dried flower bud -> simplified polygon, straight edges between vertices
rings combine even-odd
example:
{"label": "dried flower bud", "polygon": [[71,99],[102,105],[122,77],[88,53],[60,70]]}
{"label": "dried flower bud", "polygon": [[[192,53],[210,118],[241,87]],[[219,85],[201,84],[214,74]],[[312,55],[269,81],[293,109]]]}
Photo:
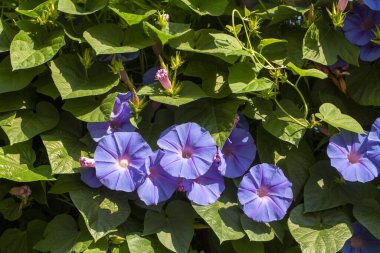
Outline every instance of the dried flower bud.
{"label": "dried flower bud", "polygon": [[9,192],[11,195],[22,198],[26,198],[30,196],[33,193],[28,185],[24,185],[22,186],[10,188],[12,189]]}

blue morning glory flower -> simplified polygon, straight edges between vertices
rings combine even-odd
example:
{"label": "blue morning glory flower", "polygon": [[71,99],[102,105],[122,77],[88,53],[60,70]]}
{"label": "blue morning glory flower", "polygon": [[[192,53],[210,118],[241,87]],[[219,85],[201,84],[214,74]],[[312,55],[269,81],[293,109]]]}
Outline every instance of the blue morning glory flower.
{"label": "blue morning glory flower", "polygon": [[376,253],[380,252],[380,240],[379,240],[372,235],[367,229],[358,222],[354,222],[356,223],[353,223],[354,232],[352,237],[346,241],[341,251],[343,253]]}
{"label": "blue morning glory flower", "polygon": [[111,121],[103,122],[91,122],[87,123],[87,127],[91,136],[93,140],[97,142],[104,136],[110,134],[114,132],[125,132],[134,131],[135,129],[129,120],[131,116],[131,110],[129,102],[133,95],[129,92],[126,93],[119,93],[116,98],[114,103],[113,110],[111,114]]}
{"label": "blue morning glory flower", "polygon": [[372,42],[369,42],[369,43],[365,45],[360,47],[360,59],[363,61],[372,62],[380,58],[380,45],[377,44]]}
{"label": "blue morning glory flower", "polygon": [[380,1],[378,0],[364,0],[364,4],[368,6],[371,9],[376,11],[380,11]]}
{"label": "blue morning glory flower", "polygon": [[380,169],[380,118],[377,118],[375,122],[374,122],[368,135],[368,145],[367,153],[369,158],[374,162],[376,166]]}
{"label": "blue morning glory flower", "polygon": [[221,151],[220,156],[220,163],[219,170],[223,176],[230,178],[234,178],[242,176],[250,167],[255,158],[256,152],[256,146],[252,137],[250,133],[246,130],[242,128],[234,128],[225,143]]}
{"label": "blue morning glory flower", "polygon": [[377,169],[374,163],[368,158],[367,151],[367,135],[363,134],[358,134],[350,132],[341,132],[331,137],[329,144],[327,148],[327,153],[329,157],[331,162],[331,166],[337,169],[345,180],[353,182],[367,182],[372,180],[377,177],[378,173]]}
{"label": "blue morning glory flower", "polygon": [[160,161],[164,153],[161,151],[157,151],[148,157],[145,162],[145,166],[142,168],[145,170],[146,176],[145,181],[138,187],[137,192],[140,199],[147,205],[155,205],[170,198],[177,188],[178,183],[178,179],[169,175],[168,173],[163,170],[160,164]]}
{"label": "blue morning glory flower", "polygon": [[122,61],[123,62],[131,61],[135,59],[139,56],[139,52],[137,51],[138,52],[128,53],[111,54],[107,54],[101,55],[96,56],[96,60],[105,62],[106,61],[112,61],[113,59]]}
{"label": "blue morning glory flower", "polygon": [[291,182],[289,181],[280,168],[274,165],[264,163],[253,166],[247,174],[243,178],[238,189],[238,199],[243,208],[244,213],[250,218],[258,222],[269,222],[282,219],[285,215],[292,202],[293,197],[292,186]]}
{"label": "blue morning glory flower", "polygon": [[161,69],[161,67],[157,66],[156,66],[149,69],[144,73],[142,83],[144,85],[152,84],[156,82],[158,81],[155,78],[157,71]]}
{"label": "blue morning glory flower", "polygon": [[374,32],[376,25],[380,25],[380,12],[376,12],[370,9],[364,5],[356,5],[345,18],[343,29],[345,33],[345,37],[352,43],[359,46],[364,46],[368,44],[371,40],[375,38]]}
{"label": "blue morning glory flower", "polygon": [[116,132],[102,138],[98,143],[94,155],[96,176],[100,181],[104,185],[110,189],[128,192],[134,191],[139,184],[143,181],[145,174],[142,167],[145,165],[145,159],[152,154],[152,150],[139,133],[133,132]]}
{"label": "blue morning glory flower", "polygon": [[183,179],[180,183],[179,190],[186,192],[187,197],[194,203],[200,205],[209,205],[214,203],[221,195],[225,188],[224,180],[217,168],[218,166],[217,164],[213,164],[207,173],[195,179]]}
{"label": "blue morning glory flower", "polygon": [[209,132],[195,123],[192,122],[179,125],[175,125],[165,130],[160,136],[157,142],[158,146],[165,152],[160,163],[163,169],[171,175],[175,177],[181,177],[187,179],[194,179],[206,173],[210,168],[213,163],[216,152],[217,151],[215,143]]}

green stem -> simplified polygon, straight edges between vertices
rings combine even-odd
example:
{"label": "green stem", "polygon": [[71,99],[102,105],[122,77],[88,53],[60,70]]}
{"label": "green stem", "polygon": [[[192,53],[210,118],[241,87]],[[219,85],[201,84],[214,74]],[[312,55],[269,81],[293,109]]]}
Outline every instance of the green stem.
{"label": "green stem", "polygon": [[[234,9],[232,13],[232,17],[233,25],[234,34],[236,34],[234,22],[234,13],[236,12],[239,16],[239,18],[241,19],[245,32],[245,36],[246,34],[247,41],[249,48],[247,50],[251,52],[252,50],[253,52],[253,48],[250,40],[250,36],[247,29],[244,18],[243,18],[238,10]],[[245,46],[244,48],[246,49]]]}
{"label": "green stem", "polygon": [[309,111],[307,103],[302,93],[298,87],[299,86],[297,86],[301,78],[302,77],[299,77],[296,82],[296,84],[291,83],[289,80],[285,81],[289,84],[295,89],[301,98],[302,101],[305,109],[304,114],[304,119],[306,119]]}
{"label": "green stem", "polygon": [[297,119],[295,118],[286,111],[281,105],[278,101],[279,100],[275,99],[274,100],[276,104],[284,114],[285,114],[290,118],[296,123],[304,127],[304,128],[308,128],[308,125],[305,124],[301,122]]}

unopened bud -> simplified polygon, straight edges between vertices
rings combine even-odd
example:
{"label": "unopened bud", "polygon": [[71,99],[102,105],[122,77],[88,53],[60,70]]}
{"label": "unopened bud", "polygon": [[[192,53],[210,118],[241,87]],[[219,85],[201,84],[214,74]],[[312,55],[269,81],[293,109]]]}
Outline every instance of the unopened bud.
{"label": "unopened bud", "polygon": [[30,196],[33,193],[28,185],[22,185],[24,186],[17,187],[13,187],[9,192],[11,195],[22,198],[26,198]]}
{"label": "unopened bud", "polygon": [[348,0],[339,0],[338,2],[337,9],[338,11],[343,12],[346,8],[348,4]]}

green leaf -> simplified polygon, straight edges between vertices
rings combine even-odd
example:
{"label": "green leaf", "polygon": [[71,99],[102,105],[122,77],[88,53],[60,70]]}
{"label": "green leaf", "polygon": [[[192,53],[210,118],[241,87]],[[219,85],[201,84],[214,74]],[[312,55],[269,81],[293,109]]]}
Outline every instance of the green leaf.
{"label": "green leaf", "polygon": [[74,173],[76,168],[80,168],[79,158],[83,155],[87,155],[87,146],[80,141],[82,130],[82,122],[78,121],[69,114],[67,113],[61,113],[60,117],[60,121],[57,127],[54,129],[41,135],[41,138],[46,149],[48,155],[49,161],[52,167],[53,174],[61,174]]}
{"label": "green leaf", "polygon": [[165,92],[161,85],[157,83],[152,85],[147,85],[143,87],[139,90],[138,95],[149,95],[150,99],[154,101],[162,103],[179,107],[180,106],[206,97],[206,95],[201,88],[197,85],[193,83],[188,81],[181,82],[181,89],[178,95],[173,96],[169,95],[165,95]]}
{"label": "green leaf", "polygon": [[51,32],[47,34],[45,32],[29,33],[21,30],[14,37],[10,46],[10,52],[11,62],[13,70],[21,69],[25,69],[35,67],[43,64],[47,62],[52,59],[59,49],[65,45],[64,33],[63,30],[58,30]]}
{"label": "green leaf", "polygon": [[285,174],[292,183],[293,192],[295,197],[299,195],[309,177],[309,168],[313,165],[315,160],[312,148],[304,141],[300,142],[299,146],[297,147],[280,140],[270,134],[260,125],[257,130],[257,148],[261,163],[262,162],[279,165],[278,166],[283,170]]}
{"label": "green leaf", "polygon": [[123,19],[129,26],[131,26],[139,23],[156,13],[156,11],[154,10],[147,10],[149,11],[141,10],[134,10],[131,14],[131,10],[126,9],[128,8],[123,8],[123,6],[115,5],[108,6],[109,10],[110,9]]}
{"label": "green leaf", "polygon": [[5,114],[0,114],[0,126],[8,126],[12,125],[13,121],[14,120],[16,116],[16,112],[14,110],[13,112],[3,113]]}
{"label": "green leaf", "polygon": [[32,18],[36,18],[40,16],[46,8],[52,5],[54,5],[55,0],[50,0],[46,1],[40,0],[31,0],[29,1],[25,1],[21,2],[17,8],[16,7],[16,11],[22,14]]}
{"label": "green leaf", "polygon": [[280,5],[273,8],[269,9],[267,9],[264,13],[265,15],[269,15],[271,19],[270,25],[272,25],[276,24],[285,20],[292,19],[296,16],[303,15],[309,10],[309,6],[300,6],[284,5]]}
{"label": "green leaf", "polygon": [[74,99],[70,99],[66,100],[63,109],[71,113],[78,119],[82,121],[89,122],[104,122],[110,120],[110,116],[112,111],[117,92],[109,94],[104,98],[100,98],[92,96],[93,97],[87,97]]}
{"label": "green leaf", "polygon": [[9,138],[11,145],[28,140],[39,134],[43,132],[51,129],[55,127],[59,120],[59,116],[57,111],[55,107],[51,104],[47,102],[43,101],[37,104],[35,113],[30,110],[24,110],[18,111],[17,116],[13,121],[11,126],[0,126]]}
{"label": "green leaf", "polygon": [[330,103],[325,103],[320,106],[319,111],[321,113],[317,113],[314,115],[320,119],[333,126],[339,129],[343,129],[357,133],[361,134],[365,132],[364,131],[360,124],[353,118],[351,116],[341,113],[340,109],[338,108],[334,105]]}
{"label": "green leaf", "polygon": [[224,144],[231,132],[234,124],[234,120],[238,107],[245,102],[239,99],[231,98],[226,98],[221,100],[212,99],[202,100],[195,104],[191,104],[180,107],[176,112],[176,123],[196,122],[203,127],[208,130],[218,146],[222,148]]}
{"label": "green leaf", "polygon": [[270,241],[275,238],[274,237],[274,233],[269,225],[265,223],[262,223],[256,222],[251,219],[244,214],[241,214],[240,218],[241,224],[250,241]]}
{"label": "green leaf", "polygon": [[33,149],[30,142],[24,142],[9,146],[5,146],[0,148],[0,178],[4,178],[10,180],[18,182],[28,182],[46,180],[55,180],[55,178],[51,176],[51,170],[49,166],[42,166],[35,168],[33,167],[36,157]]}
{"label": "green leaf", "polygon": [[4,232],[0,238],[0,251],[3,253],[34,253],[38,252],[33,249],[34,244],[38,242],[41,238],[47,223],[41,220],[33,220],[27,224],[27,230],[23,231],[14,228],[8,229]]}
{"label": "green leaf", "polygon": [[35,107],[35,102],[36,94],[33,90],[28,87],[28,88],[16,92],[12,92],[0,94],[0,112],[5,112],[14,111],[22,109],[34,109]]}
{"label": "green leaf", "polygon": [[58,10],[65,13],[76,15],[87,15],[93,13],[102,9],[107,5],[108,1],[106,0],[97,0],[85,1],[83,4],[81,1],[69,0],[59,0],[58,3]]}
{"label": "green leaf", "polygon": [[353,214],[360,224],[361,224],[367,228],[369,232],[373,235],[378,239],[380,239],[380,207],[378,201],[377,201],[373,199],[365,199],[359,204],[355,205],[353,210]]}
{"label": "green leaf", "polygon": [[95,51],[97,55],[102,54],[130,53],[139,51],[139,50],[147,47],[153,45],[153,41],[146,36],[141,26],[139,25],[135,25],[123,30],[120,26],[113,24],[100,24],[90,28],[83,33],[83,36]]}
{"label": "green leaf", "polygon": [[303,58],[319,63],[323,65],[332,65],[336,63],[338,59],[338,56],[346,62],[353,65],[358,66],[359,48],[347,41],[342,31],[337,29],[333,29],[329,26],[327,22],[319,21],[311,25],[305,35],[303,42]]}
{"label": "green leaf", "polygon": [[296,121],[285,114],[278,106],[275,111],[268,115],[263,122],[263,125],[265,129],[274,136],[282,140],[291,143],[297,147],[305,132],[308,122],[304,119],[302,114],[296,105],[292,101],[284,99],[279,102],[280,104],[286,111],[288,113],[300,123],[294,122]]}
{"label": "green leaf", "polygon": [[163,246],[156,238],[148,237],[142,237],[141,235],[137,234],[128,234],[126,238],[128,244],[128,248],[130,252],[131,253],[143,253],[141,252],[148,253],[169,253],[172,251],[170,251]]}
{"label": "green leaf", "polygon": [[321,79],[324,79],[328,77],[328,75],[321,71],[317,69],[303,69],[299,68],[291,62],[287,64],[287,68],[288,66],[293,72],[301,77],[313,77]]}
{"label": "green leaf", "polygon": [[268,39],[262,39],[257,47],[260,51],[265,48],[265,47],[273,44],[282,43],[287,43],[287,40],[282,39],[270,38]]}
{"label": "green leaf", "polygon": [[183,8],[187,8],[190,9],[200,15],[204,15],[219,16],[223,14],[225,10],[228,5],[228,1],[226,0],[220,0],[216,1],[212,0],[175,0],[171,2],[173,2]]}
{"label": "green leaf", "polygon": [[239,253],[265,253],[264,246],[264,244],[260,242],[256,242],[250,241],[245,238],[241,238],[243,239],[232,241],[232,245],[236,252]]}
{"label": "green leaf", "polygon": [[0,52],[6,52],[10,50],[10,45],[12,40],[16,33],[13,29],[11,29],[9,25],[7,23],[0,19]]}
{"label": "green leaf", "polygon": [[204,219],[206,223],[210,226],[218,238],[221,245],[225,241],[233,240],[237,240],[243,238],[245,234],[244,234],[240,219],[241,211],[238,206],[236,197],[236,193],[230,190],[226,190],[219,199],[214,204],[206,206],[193,205],[194,210],[197,212],[200,217]]}
{"label": "green leaf", "polygon": [[112,191],[105,188],[96,189],[92,189],[84,185],[83,189],[70,191],[70,196],[73,202],[83,217],[87,227],[95,241],[96,241],[115,230],[117,226],[126,221],[130,213],[130,206],[129,206],[127,194],[122,192]]}
{"label": "green leaf", "polygon": [[17,202],[13,199],[15,198],[5,198],[7,199],[0,200],[0,212],[3,216],[6,219],[10,221],[14,221],[20,218],[22,214],[21,201]]}
{"label": "green leaf", "polygon": [[62,253],[73,252],[73,250],[77,245],[83,243],[88,245],[91,243],[91,239],[89,236],[87,231],[83,230],[79,231],[76,223],[73,218],[69,215],[65,214],[61,214],[54,217],[54,219],[50,221],[45,230],[43,234],[43,239],[38,242],[34,247],[37,251],[56,253]]}
{"label": "green leaf", "polygon": [[362,105],[369,106],[380,106],[380,75],[379,71],[380,65],[380,61],[375,61],[377,62],[371,63],[361,62],[360,68],[358,67],[351,67],[349,71],[351,74],[346,78],[346,82],[349,95],[358,103]]}
{"label": "green leaf", "polygon": [[344,212],[336,210],[331,210],[323,212],[310,214],[303,214],[303,205],[299,205],[291,211],[288,222],[289,230],[296,241],[300,244],[302,252],[315,253],[336,253],[342,248],[344,244],[352,235],[351,222],[349,218]]}
{"label": "green leaf", "polygon": [[84,187],[84,183],[81,181],[80,176],[77,175],[79,174],[63,174],[58,176],[57,180],[51,188],[50,188],[48,193],[53,194],[60,194],[67,193],[71,191],[75,191],[80,190]]}
{"label": "green leaf", "polygon": [[243,62],[232,65],[229,69],[229,74],[228,78],[229,86],[233,94],[234,93],[247,93],[251,92],[260,91],[272,88],[275,84],[267,78],[261,78],[257,79],[257,76],[260,70],[254,64]]}
{"label": "green leaf", "polygon": [[[33,78],[44,71],[46,67],[42,66],[23,70],[12,71],[12,67],[11,64],[10,59],[11,58],[7,57],[0,62],[0,93],[3,93],[20,90],[29,85]],[[16,97],[12,99],[18,99]]]}
{"label": "green leaf", "polygon": [[144,235],[154,234],[157,233],[157,236],[161,243],[167,248],[175,252],[182,253],[187,253],[190,246],[190,243],[193,237],[194,231],[193,227],[194,213],[191,207],[188,203],[177,200],[173,200],[166,206],[165,213],[160,213],[150,210],[146,211],[144,222]]}
{"label": "green leaf", "polygon": [[214,57],[205,55],[194,55],[188,63],[184,72],[184,75],[202,78],[202,88],[207,96],[215,98],[222,98],[227,96],[231,94],[227,81],[228,70],[228,66],[226,62]]}
{"label": "green leaf", "polygon": [[57,88],[63,99],[68,99],[103,94],[119,84],[119,76],[109,71],[106,63],[95,62],[90,69],[87,70],[88,75],[86,77],[86,72],[77,55],[69,54],[71,55],[63,55],[51,62],[50,68],[52,72],[52,77]]}
{"label": "green leaf", "polygon": [[53,81],[50,71],[46,71],[40,76],[39,76],[37,80],[32,83],[32,86],[36,87],[36,91],[41,94],[43,94],[52,98],[55,100],[56,99],[60,96],[60,94]]}
{"label": "green leaf", "polygon": [[196,31],[191,31],[182,36],[178,38],[173,39],[169,41],[169,45],[175,49],[180,50],[210,55],[218,57],[225,61],[229,63],[233,63],[237,60],[239,56],[245,55],[246,56],[250,56],[247,52],[243,51],[239,41],[232,36],[222,33],[217,30],[209,29],[204,29]]}
{"label": "green leaf", "polygon": [[335,168],[331,167],[329,161],[319,161],[310,168],[310,177],[305,186],[304,191],[304,204],[305,212],[312,212],[324,210],[344,205],[348,203],[355,204],[366,198],[373,198],[376,194],[376,187],[369,183],[349,182],[342,180],[341,175],[337,172]]}
{"label": "green leaf", "polygon": [[150,38],[154,40],[157,38],[161,41],[162,45],[164,45],[171,39],[177,38],[191,31],[190,26],[190,24],[186,24],[178,23],[168,22],[166,27],[161,30],[158,29],[154,26],[149,23],[144,21],[144,29],[147,34]]}

